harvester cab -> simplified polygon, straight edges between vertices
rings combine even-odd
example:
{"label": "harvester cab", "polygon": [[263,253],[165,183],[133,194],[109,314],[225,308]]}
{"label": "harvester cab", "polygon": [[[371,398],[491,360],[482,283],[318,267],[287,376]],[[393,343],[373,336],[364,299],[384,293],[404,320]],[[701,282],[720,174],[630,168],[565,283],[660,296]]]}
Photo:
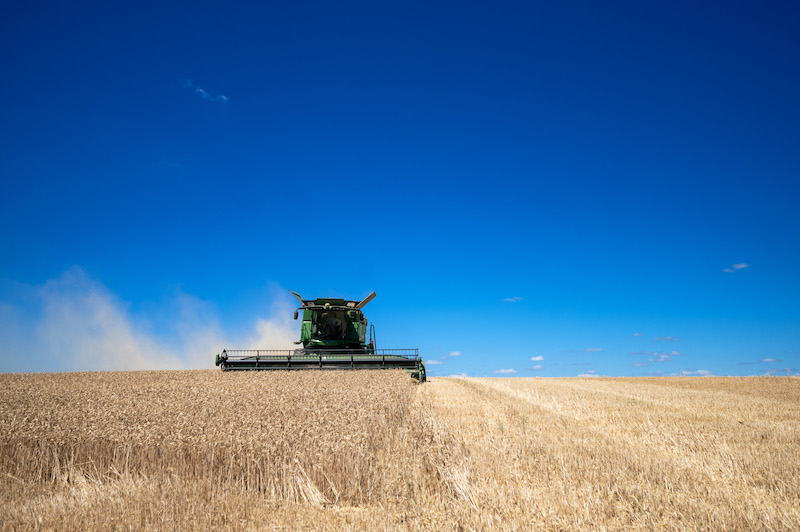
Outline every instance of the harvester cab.
{"label": "harvester cab", "polygon": [[290,291],[302,303],[293,315],[297,320],[302,312],[300,340],[294,343],[303,347],[292,350],[225,350],[216,356],[216,364],[223,370],[278,370],[327,369],[406,369],[412,377],[422,382],[426,381],[425,366],[417,349],[376,349],[374,327],[368,327],[368,322],[361,309],[377,295],[374,291],[361,301],[354,301],[332,298],[320,298],[305,301],[299,294]]}
{"label": "harvester cab", "polygon": [[366,342],[367,326],[368,322],[361,309],[377,295],[373,292],[363,300],[359,302],[328,298],[320,298],[313,300],[303,300],[301,296],[290,291],[300,302],[302,306],[294,313],[297,320],[299,311],[302,310],[301,339],[295,344],[302,344],[304,349],[364,349],[368,347]]}

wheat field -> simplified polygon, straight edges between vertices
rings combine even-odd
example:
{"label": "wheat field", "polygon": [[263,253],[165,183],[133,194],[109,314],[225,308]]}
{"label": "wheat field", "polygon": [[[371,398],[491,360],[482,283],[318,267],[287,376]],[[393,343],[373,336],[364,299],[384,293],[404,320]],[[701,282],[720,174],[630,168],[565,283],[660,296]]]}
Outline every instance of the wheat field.
{"label": "wheat field", "polygon": [[170,529],[259,530],[307,529],[546,530],[697,529],[706,530],[800,530],[800,379],[789,377],[728,378],[500,379],[435,378],[418,386],[403,371],[255,372],[184,371],[180,372],[118,372],[0,375],[0,529],[72,530],[79,529],[150,530]]}

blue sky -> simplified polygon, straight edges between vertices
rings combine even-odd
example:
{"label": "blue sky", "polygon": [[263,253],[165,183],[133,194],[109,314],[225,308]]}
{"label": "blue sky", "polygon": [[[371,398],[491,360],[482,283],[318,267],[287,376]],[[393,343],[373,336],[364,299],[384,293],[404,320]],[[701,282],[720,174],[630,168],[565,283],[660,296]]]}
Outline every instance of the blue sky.
{"label": "blue sky", "polygon": [[431,374],[541,376],[687,374],[739,375],[800,372],[800,183],[800,41],[795,30],[800,8],[789,2],[565,2],[395,2],[205,4],[169,2],[147,5],[5,3],[0,23],[2,83],[0,87],[0,372],[213,366],[213,355],[225,347],[279,347],[298,335],[289,288],[307,297],[333,296],[360,299],[375,289],[379,296],[364,310],[377,328],[379,347],[420,347]]}

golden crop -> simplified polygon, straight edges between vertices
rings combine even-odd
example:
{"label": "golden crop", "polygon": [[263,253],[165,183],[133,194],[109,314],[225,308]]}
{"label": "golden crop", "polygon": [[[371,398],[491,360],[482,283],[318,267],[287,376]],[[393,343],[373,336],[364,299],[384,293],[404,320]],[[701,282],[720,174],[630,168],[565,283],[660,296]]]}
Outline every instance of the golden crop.
{"label": "golden crop", "polygon": [[800,380],[792,378],[542,379],[436,379],[418,386],[403,371],[253,372],[186,371],[0,375],[0,528],[47,529],[264,529],[287,528],[368,529],[654,529],[800,529]]}

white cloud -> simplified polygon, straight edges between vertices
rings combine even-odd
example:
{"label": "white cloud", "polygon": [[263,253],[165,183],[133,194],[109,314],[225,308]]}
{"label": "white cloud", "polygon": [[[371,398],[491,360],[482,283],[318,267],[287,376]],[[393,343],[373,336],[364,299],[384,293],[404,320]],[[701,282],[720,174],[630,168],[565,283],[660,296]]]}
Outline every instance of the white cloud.
{"label": "white cloud", "polygon": [[603,351],[603,348],[600,348],[597,347],[593,348],[589,348],[582,350],[585,352],[599,352]]}
{"label": "white cloud", "polygon": [[447,377],[450,377],[465,378],[469,376],[465,373],[457,373],[453,374],[447,375]]}
{"label": "white cloud", "polygon": [[[0,317],[10,317],[11,328],[2,328],[4,341],[0,348],[0,370],[29,371],[92,370],[132,370],[214,368],[214,355],[226,347],[294,349],[293,340],[298,336],[289,318],[290,308],[273,318],[256,318],[252,329],[237,339],[224,331],[212,305],[188,294],[178,292],[165,307],[150,311],[158,319],[148,320],[132,312],[129,303],[122,300],[100,282],[92,278],[78,267],[72,269],[38,287],[26,287],[24,296],[1,306]],[[19,360],[20,344],[32,355]],[[283,305],[275,305],[274,309],[282,309]]]}
{"label": "white cloud", "polygon": [[543,365],[534,365],[527,368],[530,370],[537,371],[543,369]]}
{"label": "white cloud", "polygon": [[678,356],[681,354],[674,350],[670,352],[654,352],[653,355],[654,358],[649,359],[650,362],[663,362],[670,361],[674,356]]}
{"label": "white cloud", "polygon": [[670,341],[678,341],[678,338],[670,336],[665,336],[667,337],[654,337],[654,340],[657,341],[665,342]]}
{"label": "white cloud", "polygon": [[425,363],[427,365],[439,365],[443,364],[443,362],[438,360],[426,360]]}
{"label": "white cloud", "polygon": [[454,351],[449,353],[445,356],[454,357],[461,356],[462,354],[462,353],[458,351]]}
{"label": "white cloud", "polygon": [[529,359],[532,361],[543,361],[544,359],[544,357],[542,356],[534,356]]}
{"label": "white cloud", "polygon": [[666,373],[661,371],[649,372],[645,373],[644,375],[659,377],[668,377],[691,376],[716,376],[713,372],[706,370],[684,370],[680,372]]}
{"label": "white cloud", "polygon": [[753,362],[740,362],[741,365],[757,365],[763,363],[774,363],[783,361],[781,359],[773,358],[769,357],[771,358],[764,358],[760,360]]}
{"label": "white cloud", "polygon": [[735,271],[747,268],[749,265],[745,263],[737,263],[723,269],[723,272],[730,273],[734,273]]}
{"label": "white cloud", "polygon": [[577,375],[577,377],[598,377],[601,376],[597,374],[596,370],[588,370],[588,371]]}
{"label": "white cloud", "polygon": [[203,98],[209,101],[216,102],[221,102],[225,103],[229,101],[228,97],[224,95],[217,95],[210,93],[194,84],[189,80],[185,80],[183,83],[183,87],[187,89],[193,89],[195,93],[200,95]]}
{"label": "white cloud", "polygon": [[635,334],[634,332],[631,336],[635,337],[639,337],[643,335],[642,334],[637,332]]}
{"label": "white cloud", "polygon": [[635,362],[634,361],[633,366],[638,367],[640,367],[649,365],[649,362]]}
{"label": "white cloud", "polygon": [[512,374],[517,373],[516,370],[510,368],[508,369],[503,369],[495,370],[494,373],[497,374]]}
{"label": "white cloud", "polygon": [[505,298],[501,301],[508,302],[518,302],[523,300],[523,298],[521,297],[513,297],[509,298]]}
{"label": "white cloud", "polygon": [[708,370],[685,370],[681,372],[681,375],[686,376],[714,376],[714,373]]}

